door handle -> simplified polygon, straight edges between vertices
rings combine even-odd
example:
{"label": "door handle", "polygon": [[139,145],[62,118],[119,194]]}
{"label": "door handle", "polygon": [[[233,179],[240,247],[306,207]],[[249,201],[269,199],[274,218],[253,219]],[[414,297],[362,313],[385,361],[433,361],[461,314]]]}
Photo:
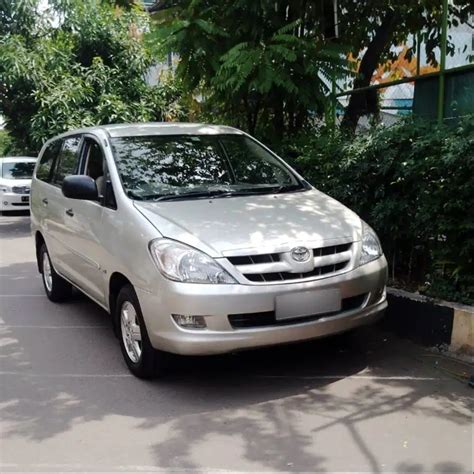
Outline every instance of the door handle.
{"label": "door handle", "polygon": [[48,199],[47,198],[43,198],[42,201],[45,206],[48,205]]}
{"label": "door handle", "polygon": [[72,217],[73,215],[74,217],[74,213],[72,209],[68,209],[64,212],[68,215]]}

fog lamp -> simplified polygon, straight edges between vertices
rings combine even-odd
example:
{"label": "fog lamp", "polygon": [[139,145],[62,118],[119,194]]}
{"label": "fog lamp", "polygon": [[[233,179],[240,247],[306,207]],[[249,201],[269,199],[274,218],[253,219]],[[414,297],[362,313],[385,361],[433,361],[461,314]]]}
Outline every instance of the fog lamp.
{"label": "fog lamp", "polygon": [[204,316],[186,315],[172,314],[172,316],[177,325],[183,328],[190,329],[203,329],[207,327]]}

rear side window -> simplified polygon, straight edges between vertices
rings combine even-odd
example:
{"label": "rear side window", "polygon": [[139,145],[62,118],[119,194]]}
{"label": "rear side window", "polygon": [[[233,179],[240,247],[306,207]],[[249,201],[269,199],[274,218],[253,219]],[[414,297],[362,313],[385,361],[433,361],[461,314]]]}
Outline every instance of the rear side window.
{"label": "rear side window", "polygon": [[52,166],[61,146],[61,140],[57,140],[50,143],[46,148],[40,160],[36,174],[37,179],[47,182],[51,182],[51,174]]}
{"label": "rear side window", "polygon": [[55,175],[53,180],[55,184],[61,185],[65,177],[69,175],[77,174],[79,158],[78,150],[80,145],[81,140],[80,136],[65,138],[64,140],[62,148],[58,155]]}

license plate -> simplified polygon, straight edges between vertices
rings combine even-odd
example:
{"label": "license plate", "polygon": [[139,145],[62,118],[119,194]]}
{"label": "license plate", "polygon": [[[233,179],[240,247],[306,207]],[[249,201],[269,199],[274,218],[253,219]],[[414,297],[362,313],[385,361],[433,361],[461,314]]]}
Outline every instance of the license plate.
{"label": "license plate", "polygon": [[29,196],[22,196],[21,199],[22,202],[29,202]]}
{"label": "license plate", "polygon": [[336,312],[341,310],[341,297],[339,289],[325,289],[323,290],[314,290],[287,294],[277,296],[275,300],[275,316],[277,320],[282,320],[327,313]]}

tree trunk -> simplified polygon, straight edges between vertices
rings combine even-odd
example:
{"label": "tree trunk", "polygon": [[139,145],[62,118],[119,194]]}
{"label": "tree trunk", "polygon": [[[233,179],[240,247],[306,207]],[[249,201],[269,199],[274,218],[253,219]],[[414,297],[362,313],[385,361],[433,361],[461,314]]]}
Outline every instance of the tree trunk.
{"label": "tree trunk", "polygon": [[[376,31],[372,40],[369,44],[365,52],[361,61],[358,73],[358,77],[355,79],[353,89],[369,86],[372,77],[379,63],[382,54],[391,43],[392,37],[396,24],[399,20],[398,16],[393,10],[388,11],[381,24]],[[373,103],[373,97],[374,91],[365,91],[351,94],[342,122],[342,126],[350,130],[355,131],[359,118],[368,110],[368,104]]]}

